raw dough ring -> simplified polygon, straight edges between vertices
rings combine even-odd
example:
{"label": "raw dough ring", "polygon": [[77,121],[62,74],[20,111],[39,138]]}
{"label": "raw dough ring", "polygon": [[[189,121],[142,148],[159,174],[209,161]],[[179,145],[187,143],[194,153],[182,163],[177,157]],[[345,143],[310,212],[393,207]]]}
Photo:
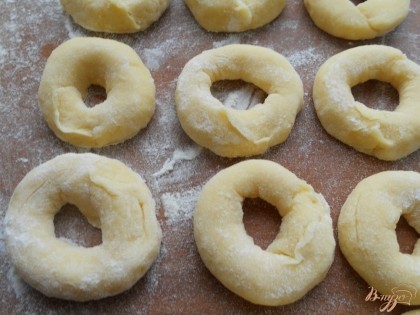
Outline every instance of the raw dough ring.
{"label": "raw dough ring", "polygon": [[[351,193],[342,208],[338,222],[338,232],[340,248],[350,264],[367,283],[385,295],[391,295],[393,289],[403,286],[412,288],[420,292],[420,242],[418,241],[412,254],[402,254],[400,250],[395,229],[402,214],[410,225],[420,234],[420,173],[408,171],[387,171],[369,177],[361,181]],[[420,305],[419,293],[411,299],[411,305]]]}
{"label": "raw dough ring", "polygon": [[303,0],[309,14],[316,26],[333,36],[351,40],[358,40],[371,39],[388,33],[401,24],[408,14],[410,5],[410,0],[368,0],[356,5],[350,0]]}
{"label": "raw dough ring", "polygon": [[[248,160],[227,168],[216,175],[206,184],[201,193],[194,213],[194,230],[195,240],[202,260],[213,275],[225,286],[238,295],[255,304],[275,306],[291,303],[299,299],[323,280],[333,261],[335,245],[329,207],[322,195],[315,193],[312,187],[278,164],[270,161],[258,160]],[[282,218],[281,228],[276,238],[265,251],[255,245],[252,238],[247,234],[242,221],[243,217],[242,203],[245,198],[255,198],[259,197],[277,207]]]}
{"label": "raw dough ring", "polygon": [[[420,148],[420,66],[409,60],[400,50],[386,46],[372,45],[353,48],[340,53],[330,58],[320,69],[315,79],[313,91],[313,98],[317,114],[323,126],[329,134],[359,151],[376,157],[383,160],[396,160],[406,156]],[[355,100],[352,94],[351,87],[372,79],[390,83],[399,93],[400,99],[399,104],[393,112],[372,109]]]}
{"label": "raw dough ring", "polygon": [[[158,255],[161,239],[161,230],[155,215],[155,203],[148,188],[140,176],[119,161],[92,154],[66,154],[57,157],[37,167],[28,173],[15,189],[5,219],[5,229],[7,250],[16,269],[26,282],[49,297],[80,301],[98,299],[118,294],[132,287],[145,273]],[[67,203],[77,206],[91,224],[102,229],[102,244],[91,248],[79,247],[61,239],[56,238],[53,220],[56,213]]]}
{"label": "raw dough ring", "polygon": [[[136,135],[140,129],[144,128],[152,118],[155,108],[155,85],[150,73],[134,50],[125,44],[112,40],[97,38],[76,38],[68,41],[56,48],[48,59],[41,81],[39,91],[39,105],[49,126],[59,138],[76,146],[97,148],[121,142]],[[104,87],[107,93],[107,99],[102,103],[91,108],[86,106],[82,96],[87,94],[87,89],[92,85],[98,85]]]}
{"label": "raw dough ring", "polygon": [[184,0],[194,17],[201,26],[208,31],[215,32],[240,32],[257,28],[269,23],[275,19],[283,10],[286,4],[286,0]]}
{"label": "raw dough ring", "polygon": [[[281,55],[272,50],[263,47],[247,45],[229,45],[223,47],[206,51],[190,60],[186,65],[179,77],[176,92],[176,100],[178,117],[184,130],[196,143],[209,149],[218,155],[228,157],[249,156],[263,153],[270,147],[285,141],[303,104],[303,86],[299,76],[287,60]],[[213,82],[221,80],[239,80],[253,83],[269,94],[264,103],[247,110],[239,110],[225,107],[219,100],[212,96],[210,89]]]}
{"label": "raw dough ring", "polygon": [[169,5],[170,0],[136,0],[126,1],[104,0],[60,0],[65,11],[70,14],[76,23],[89,30],[102,32],[117,33],[131,33],[147,29],[153,22],[157,21]]}

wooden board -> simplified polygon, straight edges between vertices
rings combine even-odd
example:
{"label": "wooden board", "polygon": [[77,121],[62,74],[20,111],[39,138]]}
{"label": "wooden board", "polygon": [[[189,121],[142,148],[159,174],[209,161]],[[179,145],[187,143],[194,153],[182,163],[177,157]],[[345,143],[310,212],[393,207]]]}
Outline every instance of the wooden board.
{"label": "wooden board", "polygon": [[[359,181],[368,176],[386,170],[409,170],[420,171],[420,151],[396,162],[384,162],[357,152],[329,136],[321,126],[314,111],[311,93],[314,77],[319,68],[330,56],[349,48],[366,44],[385,44],[401,49],[415,62],[420,63],[420,1],[411,1],[411,11],[406,21],[393,32],[383,37],[368,41],[355,42],[334,38],[315,27],[305,10],[303,1],[289,1],[282,15],[270,24],[257,30],[238,34],[212,34],[201,29],[181,0],[174,0],[163,17],[147,31],[130,35],[108,35],[86,31],[72,22],[63,12],[58,1],[3,0],[0,4],[0,272],[0,314],[323,314],[380,314],[380,302],[365,302],[370,287],[353,271],[337,247],[334,263],[325,280],[298,302],[284,307],[263,307],[250,304],[223,287],[206,269],[197,252],[193,238],[192,215],[196,199],[204,183],[219,171],[242,160],[221,158],[206,150],[200,150],[182,130],[176,116],[174,98],[176,80],[187,61],[204,50],[232,43],[243,43],[259,45],[271,48],[287,57],[301,76],[305,90],[305,103],[288,140],[257,157],[278,162],[312,185],[319,192],[323,194],[330,205],[337,238],[336,224],[340,209],[348,195]],[[151,70],[157,89],[157,110],[149,126],[132,139],[124,143],[91,152],[118,159],[131,167],[145,178],[157,203],[157,213],[164,235],[161,251],[158,259],[146,276],[130,290],[118,296],[88,303],[77,303],[47,298],[22,282],[11,267],[4,245],[3,222],[8,203],[15,187],[27,172],[36,166],[60,154],[68,152],[86,152],[61,141],[49,130],[38,108],[37,94],[40,78],[47,59],[52,50],[64,41],[77,36],[96,36],[115,39],[133,47]],[[248,231],[260,245],[265,246],[272,240],[280,224],[280,219],[273,208],[260,200],[246,201],[244,219]],[[56,217],[57,234],[90,246],[100,242],[100,232],[93,230],[76,211],[68,209]],[[392,110],[398,102],[398,93],[386,84],[373,81],[354,88],[355,97],[370,106]],[[398,232],[404,252],[410,250],[418,236],[406,223],[400,222]],[[238,84],[222,84],[217,85],[217,95],[222,98],[230,91],[247,101],[250,89]],[[391,314],[400,314],[406,307],[398,306]],[[175,158],[184,155],[184,160]]]}

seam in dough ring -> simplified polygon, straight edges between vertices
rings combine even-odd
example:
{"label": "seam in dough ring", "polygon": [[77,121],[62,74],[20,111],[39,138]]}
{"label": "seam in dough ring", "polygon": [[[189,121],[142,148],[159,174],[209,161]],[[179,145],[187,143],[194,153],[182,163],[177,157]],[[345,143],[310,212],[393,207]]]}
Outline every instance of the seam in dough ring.
{"label": "seam in dough ring", "polygon": [[[329,207],[322,195],[315,193],[312,187],[278,164],[270,161],[260,160],[248,160],[230,167],[216,174],[204,187],[199,197],[194,216],[194,236],[202,260],[213,275],[228,289],[252,303],[273,306],[288,304],[298,300],[324,279],[333,261],[335,245]],[[242,204],[245,198],[255,198],[260,197],[277,208],[282,218],[280,230],[275,240],[264,250],[255,244],[244,228]]]}
{"label": "seam in dough ring", "polygon": [[[250,156],[264,153],[269,148],[286,140],[293,126],[296,116],[303,104],[303,86],[299,76],[286,58],[271,49],[249,45],[230,45],[206,51],[188,61],[179,77],[176,90],[177,114],[183,129],[195,142],[221,156],[228,157]],[[259,104],[247,110],[240,110],[226,107],[212,95],[210,90],[212,83],[221,80],[240,80],[255,84],[269,95],[263,104]]]}
{"label": "seam in dough ring", "polygon": [[141,31],[147,29],[153,22],[157,21],[169,5],[170,0],[127,0],[123,1],[111,0],[60,0],[63,7],[66,12],[71,15],[75,22],[88,30],[112,33],[131,33]]}
{"label": "seam in dough ring", "polygon": [[[409,171],[387,171],[369,177],[361,181],[351,193],[342,207],[338,222],[338,232],[340,248],[350,264],[367,283],[383,294],[388,295],[393,294],[392,289],[404,286],[408,286],[420,292],[420,244],[418,240],[411,255],[401,253],[395,230],[401,215],[405,217],[407,222],[420,234],[420,173]],[[411,299],[411,305],[420,305],[420,295],[418,294]]]}
{"label": "seam in dough ring", "polygon": [[240,32],[261,27],[269,23],[281,14],[286,4],[286,0],[184,0],[197,22],[206,30],[212,32]]}
{"label": "seam in dough ring", "polygon": [[408,14],[410,5],[410,0],[368,0],[356,5],[350,0],[303,0],[306,8],[315,25],[331,35],[342,38],[352,40],[360,40],[371,39],[385,34],[393,30],[405,19]]}
{"label": "seam in dough ring", "polygon": [[[313,98],[316,111],[323,126],[330,135],[361,152],[371,155],[383,160],[396,160],[404,157],[420,148],[420,66],[410,60],[399,50],[391,47],[378,45],[368,45],[350,49],[333,56],[323,64],[316,76],[313,91]],[[352,94],[351,87],[372,79],[390,83],[399,93],[400,100],[398,105],[394,111],[374,110],[355,100]]]}
{"label": "seam in dough ring", "polygon": [[[76,146],[97,148],[122,142],[132,137],[148,124],[152,117],[155,109],[155,85],[150,73],[137,54],[131,47],[113,40],[97,38],[74,38],[62,44],[54,50],[48,60],[43,73],[39,89],[39,106],[49,126],[60,139]],[[108,98],[102,103],[91,108],[87,107],[83,101],[83,97],[91,85],[98,85],[105,88]]]}
{"label": "seam in dough ring", "polygon": [[[16,188],[11,199],[5,220],[6,247],[12,262],[21,277],[33,287],[47,296],[70,300],[83,301],[98,299],[118,294],[130,288],[144,275],[158,255],[161,239],[161,230],[155,215],[155,204],[150,191],[141,177],[119,161],[92,154],[63,154],[35,168],[26,175]],[[91,224],[102,229],[102,244],[90,248],[80,247],[55,237],[53,221],[55,214],[67,203],[75,205],[86,217]]]}

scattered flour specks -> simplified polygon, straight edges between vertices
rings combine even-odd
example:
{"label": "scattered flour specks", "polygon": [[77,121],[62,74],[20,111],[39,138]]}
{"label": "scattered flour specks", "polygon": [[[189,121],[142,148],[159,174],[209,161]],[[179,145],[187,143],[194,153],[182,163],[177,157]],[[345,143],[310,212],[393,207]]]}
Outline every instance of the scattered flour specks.
{"label": "scattered flour specks", "polygon": [[16,272],[16,271],[12,266],[7,273],[7,278],[9,283],[13,290],[16,297],[19,298],[25,294],[28,291],[29,287],[20,277]]}
{"label": "scattered flour specks", "polygon": [[167,193],[163,194],[161,198],[165,213],[165,217],[167,218],[169,224],[174,224],[191,219],[194,211],[195,205],[202,187],[195,187],[191,189],[183,192]]}
{"label": "scattered flour specks", "polygon": [[83,33],[76,29],[74,24],[69,16],[67,16],[64,20],[64,25],[68,33],[69,38],[85,37],[85,35]]}
{"label": "scattered flour specks", "polygon": [[4,63],[7,57],[8,52],[7,51],[1,44],[0,47],[0,65]]}
{"label": "scattered flour specks", "polygon": [[172,171],[177,163],[181,162],[182,161],[189,161],[194,159],[199,156],[202,150],[203,149],[199,146],[195,145],[184,149],[176,149],[170,159],[166,160],[162,168],[157,172],[152,175],[155,177],[159,177]]}
{"label": "scattered flour specks", "polygon": [[158,69],[166,62],[170,55],[168,54],[172,49],[175,43],[175,39],[170,39],[158,44],[156,47],[143,49],[140,53],[142,58],[148,68],[153,71]]}
{"label": "scattered flour specks", "polygon": [[233,44],[240,44],[241,42],[241,36],[238,34],[230,34],[226,39],[219,41],[213,42],[213,48],[217,48],[228,45]]}
{"label": "scattered flour specks", "polygon": [[310,65],[316,63],[317,63],[323,60],[324,56],[322,53],[317,52],[315,48],[313,47],[307,48],[309,49],[299,51],[295,51],[289,55],[286,55],[286,57],[291,64],[295,67],[300,67]]}

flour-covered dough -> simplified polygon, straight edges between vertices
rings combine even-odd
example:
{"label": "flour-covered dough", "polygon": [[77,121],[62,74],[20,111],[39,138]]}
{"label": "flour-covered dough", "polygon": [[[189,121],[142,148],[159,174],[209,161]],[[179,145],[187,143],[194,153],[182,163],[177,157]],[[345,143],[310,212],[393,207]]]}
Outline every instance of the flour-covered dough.
{"label": "flour-covered dough", "polygon": [[401,253],[395,229],[402,215],[415,230],[420,234],[420,173],[409,171],[388,171],[373,175],[361,181],[351,193],[342,207],[338,222],[338,228],[340,248],[350,264],[368,284],[378,290],[381,294],[392,295],[393,291],[405,289],[412,294],[410,305],[420,305],[420,248],[418,240],[412,254]]}
{"label": "flour-covered dough", "polygon": [[[158,255],[161,239],[161,230],[155,214],[155,204],[150,191],[141,177],[119,161],[92,154],[66,154],[57,157],[37,167],[28,173],[15,189],[5,217],[5,231],[7,250],[18,273],[26,282],[49,297],[80,301],[94,300],[118,294],[130,288],[144,275]],[[102,230],[102,244],[90,248],[80,247],[55,236],[53,217],[65,204],[73,204],[84,214],[90,223]]]}
{"label": "flour-covered dough", "polygon": [[[97,38],[74,38],[62,44],[54,50],[48,60],[43,73],[39,89],[39,106],[49,126],[59,138],[76,146],[97,148],[122,142],[132,137],[148,124],[152,117],[155,109],[155,85],[150,73],[134,50],[125,44],[112,40]],[[101,86],[106,90],[107,98],[104,102],[93,107],[86,107],[83,98],[91,84]]]}
{"label": "flour-covered dough", "polygon": [[131,33],[144,30],[150,26],[153,22],[157,21],[169,5],[170,0],[60,0],[65,11],[70,14],[76,23],[89,30],[102,32],[117,33]]}
{"label": "flour-covered dough", "polygon": [[274,20],[283,10],[286,4],[286,0],[184,0],[194,17],[201,26],[208,31],[215,32],[240,32],[260,27]]}
{"label": "flour-covered dough", "polygon": [[[287,59],[273,50],[259,46],[245,45],[230,45],[206,51],[190,60],[186,65],[179,77],[176,92],[176,101],[178,117],[184,130],[196,143],[209,149],[220,156],[229,157],[250,156],[264,153],[269,148],[286,140],[294,124],[296,116],[300,110],[303,103],[303,86],[299,76]],[[263,104],[258,104],[247,110],[240,110],[226,107],[219,100],[212,96],[210,88],[213,83],[220,80],[241,80],[255,84],[269,95]]]}
{"label": "flour-covered dough", "polygon": [[[359,151],[376,157],[383,160],[396,160],[406,156],[420,148],[420,66],[410,60],[399,50],[391,47],[379,45],[368,45],[354,48],[344,51],[328,59],[322,66],[316,76],[313,91],[313,98],[317,114],[323,126],[329,134]],[[388,111],[372,109],[355,100],[352,94],[351,87],[372,79],[378,80],[390,83],[399,93],[400,99],[394,111]]]}
{"label": "flour-covered dough", "polygon": [[322,30],[334,36],[346,39],[355,40],[362,40],[369,39],[383,35],[393,30],[405,19],[408,14],[410,5],[410,0],[371,0],[363,1],[356,5],[350,0],[303,0],[306,8],[314,23]]}
{"label": "flour-covered dough", "polygon": [[[216,174],[204,187],[199,197],[194,214],[194,236],[201,258],[209,270],[222,284],[233,292],[252,303],[273,306],[288,304],[298,300],[323,280],[333,261],[335,245],[329,207],[322,195],[315,193],[312,187],[275,162],[263,160],[248,160],[230,167]],[[276,207],[282,217],[280,230],[274,241],[264,250],[255,244],[252,238],[247,233],[244,226],[242,204],[245,198],[257,198],[261,198]]]}

